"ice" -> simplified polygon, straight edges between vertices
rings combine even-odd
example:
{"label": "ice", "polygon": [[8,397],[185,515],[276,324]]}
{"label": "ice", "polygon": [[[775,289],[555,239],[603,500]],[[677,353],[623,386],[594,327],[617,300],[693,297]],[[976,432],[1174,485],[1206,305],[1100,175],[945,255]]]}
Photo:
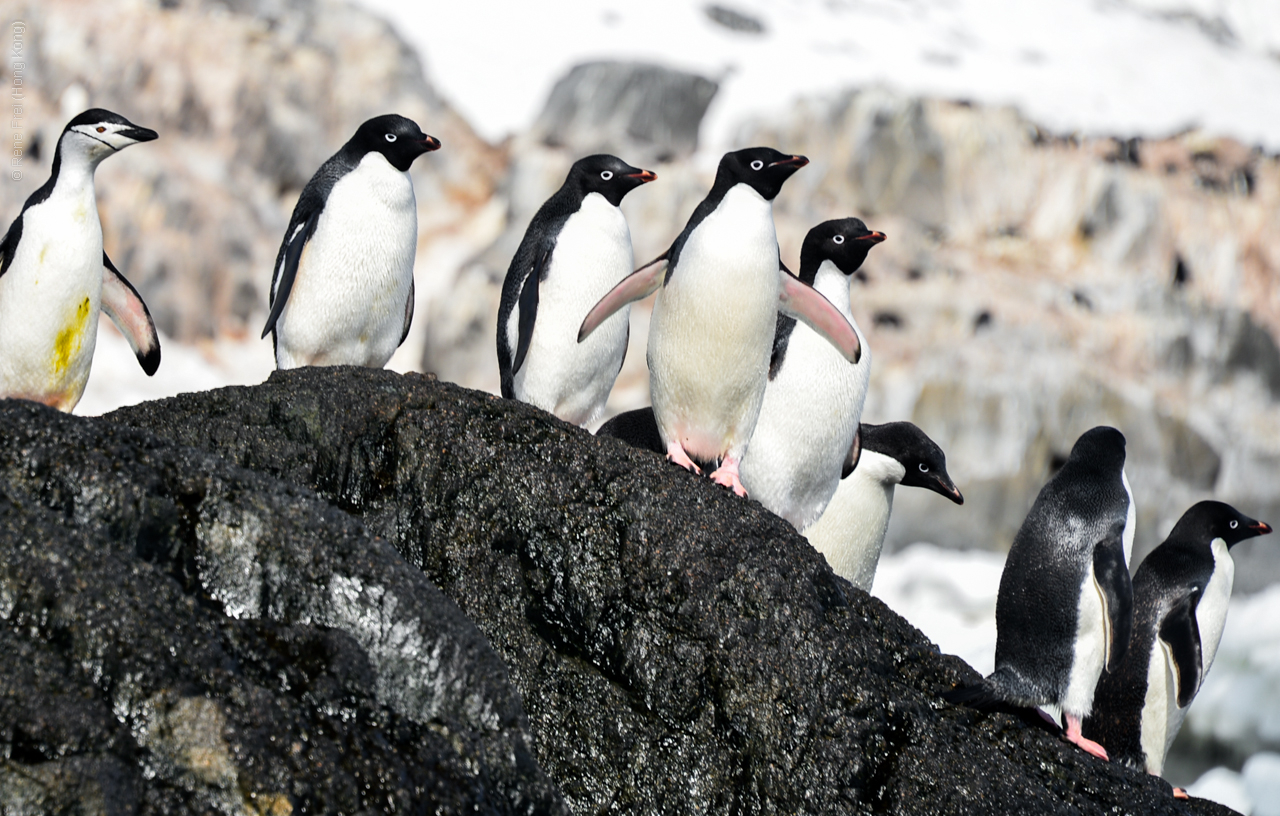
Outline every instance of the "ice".
{"label": "ice", "polygon": [[1187,793],[1192,796],[1211,800],[1240,812],[1246,816],[1253,814],[1253,803],[1245,788],[1241,774],[1223,767],[1216,767],[1206,772],[1194,783],[1186,788]]}
{"label": "ice", "polygon": [[496,142],[531,125],[555,81],[577,62],[598,59],[646,60],[700,72],[722,83],[703,128],[704,146],[716,156],[733,143],[734,130],[744,118],[783,110],[794,98],[879,83],[907,93],[1016,105],[1030,118],[1059,132],[1162,136],[1191,126],[1280,149],[1280,59],[1280,4],[1272,0],[1061,0],[1055,3],[1028,3],[1017,0],[836,0],[721,0],[719,4],[760,20],[764,34],[739,33],[714,23],[704,12],[705,0],[564,0],[553,5],[485,0],[447,4],[411,4],[396,0],[362,0],[366,6],[390,19],[422,55],[430,80],[486,138]]}

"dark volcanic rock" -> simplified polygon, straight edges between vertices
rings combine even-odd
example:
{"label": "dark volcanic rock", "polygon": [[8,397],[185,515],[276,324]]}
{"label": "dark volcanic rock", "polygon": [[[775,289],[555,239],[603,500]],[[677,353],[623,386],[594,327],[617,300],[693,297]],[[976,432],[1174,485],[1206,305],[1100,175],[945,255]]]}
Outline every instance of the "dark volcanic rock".
{"label": "dark volcanic rock", "polygon": [[234,467],[215,457],[103,421],[69,417],[30,403],[3,399],[0,403],[0,687],[0,813],[227,813],[563,813],[565,806],[527,748],[528,723],[500,660],[457,607],[356,520],[305,490]]}
{"label": "dark volcanic rock", "polygon": [[1018,718],[948,706],[937,693],[975,674],[958,659],[944,655],[885,605],[834,576],[821,557],[781,519],[651,455],[569,426],[536,409],[414,375],[348,368],[277,373],[263,386],[189,395],[118,411],[109,418],[219,453],[235,463],[313,487],[387,538],[471,616],[506,660],[528,710],[539,760],[579,813],[1222,813],[1209,802],[1176,803],[1161,780],[1094,759]]}

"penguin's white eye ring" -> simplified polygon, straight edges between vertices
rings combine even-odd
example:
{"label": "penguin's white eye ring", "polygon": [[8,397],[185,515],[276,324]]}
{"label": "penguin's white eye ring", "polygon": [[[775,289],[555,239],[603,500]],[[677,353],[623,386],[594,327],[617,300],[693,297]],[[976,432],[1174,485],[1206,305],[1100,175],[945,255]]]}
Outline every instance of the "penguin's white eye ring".
{"label": "penguin's white eye ring", "polygon": [[612,171],[606,170],[601,172],[600,177],[605,181],[611,180],[614,175]]}
{"label": "penguin's white eye ring", "polygon": [[929,473],[929,466],[923,463],[919,463],[918,468],[920,472],[925,473]]}
{"label": "penguin's white eye ring", "polygon": [[387,142],[396,142],[397,138],[396,134],[392,133],[385,134],[385,138]]}
{"label": "penguin's white eye ring", "polygon": [[750,165],[752,169],[757,171],[761,170],[764,166],[763,161],[759,160],[753,160]]}
{"label": "penguin's white eye ring", "polygon": [[838,245],[843,244],[845,239],[843,235],[838,234],[832,237],[833,243]]}
{"label": "penguin's white eye ring", "polygon": [[1229,522],[1229,527],[1232,529],[1237,529],[1238,525],[1238,521],[1234,520],[1233,520]]}

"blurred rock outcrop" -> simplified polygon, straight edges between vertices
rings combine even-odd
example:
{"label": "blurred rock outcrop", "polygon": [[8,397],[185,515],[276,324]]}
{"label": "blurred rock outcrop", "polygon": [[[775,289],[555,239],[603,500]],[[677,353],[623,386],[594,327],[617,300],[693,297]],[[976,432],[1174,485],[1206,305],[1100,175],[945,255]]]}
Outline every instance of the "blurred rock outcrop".
{"label": "blurred rock outcrop", "polygon": [[1177,802],[1163,780],[1090,757],[1041,728],[1008,715],[986,715],[942,703],[937,692],[977,675],[955,657],[944,656],[896,613],[833,575],[823,559],[780,518],[647,452],[572,427],[533,407],[423,378],[361,369],[303,369],[276,373],[262,386],[190,394],[118,411],[107,417],[182,444],[197,446],[265,475],[309,486],[386,538],[474,620],[507,663],[528,711],[539,761],[578,813],[932,813],[1227,813],[1208,801]]}
{"label": "blurred rock outcrop", "polygon": [[0,812],[7,814],[103,813],[124,814],[457,813],[567,813],[558,792],[530,755],[529,724],[502,664],[470,620],[386,543],[310,492],[227,464],[211,456],[102,421],[69,417],[30,403],[6,399],[0,402],[0,713]]}
{"label": "blurred rock outcrop", "polygon": [[[415,53],[382,21],[340,0],[163,0],[87,3],[70,0],[8,1],[0,3],[4,18],[26,23],[26,91],[21,120],[27,145],[21,181],[0,186],[0,210],[6,228],[28,194],[46,180],[56,141],[66,120],[87,107],[105,107],[158,131],[161,139],[107,160],[96,175],[107,250],[145,298],[162,333],[188,342],[225,333],[256,336],[265,318],[273,260],[298,193],[317,167],[343,144],[365,118],[393,111],[410,117],[443,142],[444,148],[416,163],[412,171],[419,203],[420,278],[428,265],[427,248],[466,230],[491,196],[504,163],[430,87]],[[12,67],[9,60],[0,65],[0,78],[8,87]],[[430,281],[419,280],[419,290],[430,290]]]}

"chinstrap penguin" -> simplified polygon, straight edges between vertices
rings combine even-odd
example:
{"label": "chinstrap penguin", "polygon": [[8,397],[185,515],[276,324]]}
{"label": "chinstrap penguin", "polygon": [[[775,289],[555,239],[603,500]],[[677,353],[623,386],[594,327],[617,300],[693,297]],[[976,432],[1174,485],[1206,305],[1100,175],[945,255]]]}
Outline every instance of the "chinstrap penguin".
{"label": "chinstrap penguin", "polygon": [[390,114],[366,120],[347,143],[320,167],[302,191],[277,254],[271,286],[271,310],[261,337],[272,334],[277,368],[285,369],[308,365],[339,365],[384,366],[407,335],[413,315],[414,297],[413,268],[417,242],[417,209],[409,168],[416,157],[439,148],[441,143],[406,117]]}
{"label": "chinstrap penguin", "polygon": [[931,490],[958,504],[963,504],[963,497],[947,472],[945,454],[937,444],[911,422],[893,422],[880,425],[861,424],[848,457],[850,469],[839,481],[834,495],[817,522],[801,532],[813,546],[824,555],[834,571],[866,592],[872,587],[891,513],[895,486],[899,484]]}
{"label": "chinstrap penguin", "polygon": [[1214,660],[1224,626],[1234,578],[1234,565],[1229,550],[1242,541],[1270,533],[1272,528],[1218,501],[1202,501],[1185,512],[1165,541],[1146,557],[1133,576],[1134,628],[1128,652],[1115,670],[1104,673],[1097,685],[1092,714],[1084,721],[1083,734],[1103,745],[1113,759],[1155,775],[1162,774],[1167,753],[1191,704]]}
{"label": "chinstrap penguin", "polygon": [[1093,755],[1107,759],[1106,749],[1081,735],[1081,721],[1092,709],[1095,688],[1104,668],[1115,671],[1128,649],[1133,617],[1132,590],[1126,559],[1133,537],[1133,504],[1124,471],[1125,438],[1118,430],[1100,425],[1079,437],[1064,465],[1041,490],[1013,542],[1001,577],[996,608],[997,636],[995,671],[977,685],[954,689],[944,695],[948,700],[987,709],[1003,703],[1026,707],[1058,705],[1065,721],[1065,738]]}
{"label": "chinstrap penguin", "polygon": [[622,281],[591,310],[578,333],[580,342],[616,310],[661,288],[651,319],[647,356],[654,413],[669,460],[699,473],[695,460],[720,463],[711,478],[745,496],[738,471],[761,407],[778,309],[801,318],[827,336],[851,363],[858,360],[860,349],[857,335],[840,312],[812,288],[781,268],[771,205],[786,179],[809,161],[804,156],[790,156],[764,146],[727,153],[721,159],[714,184],[669,250]]}
{"label": "chinstrap penguin", "polygon": [[144,301],[105,254],[94,186],[95,169],[105,158],[133,144],[157,139],[157,132],[135,125],[117,113],[91,108],[69,121],[57,142],[50,179],[29,197],[0,244],[0,395],[37,401],[70,412],[81,398],[90,373],[96,342],[99,310],[105,311],[126,337],[146,374],[153,375],[160,364],[160,346],[155,327]]}
{"label": "chinstrap penguin", "polygon": [[588,310],[634,269],[630,230],[619,206],[626,193],[657,177],[654,173],[631,166],[612,155],[594,155],[576,161],[562,187],[537,210],[509,267],[502,290],[497,329],[497,351],[503,397],[529,402],[573,424],[586,425],[600,416],[625,357],[629,332],[629,307],[623,307],[580,344],[576,333]]}
{"label": "chinstrap penguin", "polygon": [[819,334],[785,314],[778,314],[763,403],[741,469],[741,482],[751,496],[802,531],[817,520],[834,493],[846,468],[865,400],[872,356],[850,310],[850,279],[865,260],[870,249],[886,239],[883,233],[872,231],[858,218],[823,222],[809,231],[801,248],[799,277],[836,307],[857,333],[862,352],[859,362],[853,366]]}

